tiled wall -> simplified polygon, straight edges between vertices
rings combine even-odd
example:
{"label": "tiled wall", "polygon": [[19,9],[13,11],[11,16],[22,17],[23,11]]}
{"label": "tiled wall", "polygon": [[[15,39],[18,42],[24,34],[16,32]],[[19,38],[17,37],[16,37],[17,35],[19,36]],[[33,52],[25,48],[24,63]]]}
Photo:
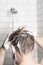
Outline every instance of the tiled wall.
{"label": "tiled wall", "polygon": [[[37,18],[38,30],[38,35],[43,36],[43,0],[37,0]],[[43,58],[43,49],[38,46],[38,55],[39,60],[40,62],[41,58]]]}
{"label": "tiled wall", "polygon": [[[8,2],[7,1],[9,0],[0,0],[0,47],[3,43],[3,41],[6,36],[11,30],[11,28],[9,26],[8,13]],[[11,50],[7,51],[6,52],[5,58],[4,65],[12,65],[13,64],[12,53],[11,55]],[[10,18],[10,20],[11,20],[11,19]],[[0,62],[1,62],[1,61],[0,60]]]}
{"label": "tiled wall", "polygon": [[[17,0],[19,1],[15,0],[9,0],[8,4],[9,6],[9,10],[12,6],[13,7],[19,12],[15,15],[14,15],[13,19],[14,23],[14,29],[15,29],[20,26],[22,25],[26,26],[24,25],[28,26],[28,28],[32,30],[34,32],[36,32],[37,25],[35,24],[37,24],[36,19],[36,0],[35,1],[33,0]],[[11,6],[11,4],[12,4],[12,5]]]}
{"label": "tiled wall", "polygon": [[[15,15],[14,13],[13,18],[13,28],[14,30],[18,28],[20,26],[27,26],[29,30],[35,34],[37,33],[37,16],[36,18],[37,14],[36,8],[37,10],[36,5],[37,1],[36,3],[37,0],[0,0],[0,34],[1,36],[5,36],[5,34],[8,34],[12,29],[12,13],[11,15],[10,10],[13,6],[17,11],[18,13]],[[12,58],[11,51],[12,50],[6,52],[5,62],[4,65],[12,65],[13,61],[12,63]],[[0,41],[1,43],[3,39],[3,37],[0,37],[1,38],[2,38]],[[36,55],[37,57],[37,54]]]}
{"label": "tiled wall", "polygon": [[0,34],[3,33],[7,33],[9,28],[8,29],[8,25],[7,12],[7,8],[8,10],[7,4],[7,0],[0,0]]}

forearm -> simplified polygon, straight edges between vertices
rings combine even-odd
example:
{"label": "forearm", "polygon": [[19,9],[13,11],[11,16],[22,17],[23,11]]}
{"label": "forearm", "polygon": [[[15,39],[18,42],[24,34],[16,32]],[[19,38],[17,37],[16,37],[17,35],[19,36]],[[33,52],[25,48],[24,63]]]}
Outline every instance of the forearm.
{"label": "forearm", "polygon": [[37,36],[36,35],[35,40],[43,49],[43,37]]}
{"label": "forearm", "polygon": [[5,53],[5,49],[1,48],[0,51],[0,65],[3,65],[4,61]]}

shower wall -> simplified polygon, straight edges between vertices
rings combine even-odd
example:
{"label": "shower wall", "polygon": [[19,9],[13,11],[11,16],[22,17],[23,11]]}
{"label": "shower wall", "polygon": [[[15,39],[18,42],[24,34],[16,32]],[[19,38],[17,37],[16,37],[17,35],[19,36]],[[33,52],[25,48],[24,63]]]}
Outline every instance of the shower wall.
{"label": "shower wall", "polygon": [[[37,19],[38,31],[38,35],[43,37],[43,0],[37,0]],[[38,46],[38,61],[40,62],[43,57],[43,49],[42,48]]]}
{"label": "shower wall", "polygon": [[[0,47],[1,47],[6,36],[10,31],[11,33],[12,28],[11,30],[11,26],[10,28],[9,25],[8,14],[8,4],[7,0],[0,0]],[[11,55],[11,50],[9,48],[9,51],[6,51],[5,59],[4,64],[5,65],[12,65],[13,64],[12,53]],[[11,19],[10,18],[10,20],[11,20]]]}
{"label": "shower wall", "polygon": [[[37,31],[37,9],[36,4],[37,6],[37,0],[0,0],[0,46],[1,46],[5,37],[8,33],[12,31],[12,25],[13,27],[13,30],[15,30],[19,27],[22,26],[26,26],[29,30],[30,31],[35,35],[36,35]],[[5,65],[13,65],[13,60],[11,52],[11,49],[8,50],[10,51],[6,51],[5,59],[4,64]],[[18,13],[15,15],[14,13],[13,18],[13,25],[12,24],[12,12],[11,14],[10,10],[12,7],[16,9]],[[35,54],[36,57],[36,61],[37,59],[37,50],[35,53],[36,55]],[[36,46],[35,48],[37,48]]]}

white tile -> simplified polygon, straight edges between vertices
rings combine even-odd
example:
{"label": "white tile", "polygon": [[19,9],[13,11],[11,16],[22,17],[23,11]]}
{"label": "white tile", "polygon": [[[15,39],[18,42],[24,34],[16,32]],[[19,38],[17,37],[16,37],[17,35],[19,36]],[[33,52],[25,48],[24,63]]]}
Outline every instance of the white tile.
{"label": "white tile", "polygon": [[43,36],[43,27],[38,27],[38,35]]}

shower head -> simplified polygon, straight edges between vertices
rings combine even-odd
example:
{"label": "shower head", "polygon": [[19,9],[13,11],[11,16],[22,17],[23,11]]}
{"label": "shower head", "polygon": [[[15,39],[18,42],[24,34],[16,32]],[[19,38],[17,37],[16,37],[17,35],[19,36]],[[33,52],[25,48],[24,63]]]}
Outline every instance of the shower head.
{"label": "shower head", "polygon": [[16,8],[11,8],[10,10],[12,14],[17,14],[18,12],[14,9]]}

